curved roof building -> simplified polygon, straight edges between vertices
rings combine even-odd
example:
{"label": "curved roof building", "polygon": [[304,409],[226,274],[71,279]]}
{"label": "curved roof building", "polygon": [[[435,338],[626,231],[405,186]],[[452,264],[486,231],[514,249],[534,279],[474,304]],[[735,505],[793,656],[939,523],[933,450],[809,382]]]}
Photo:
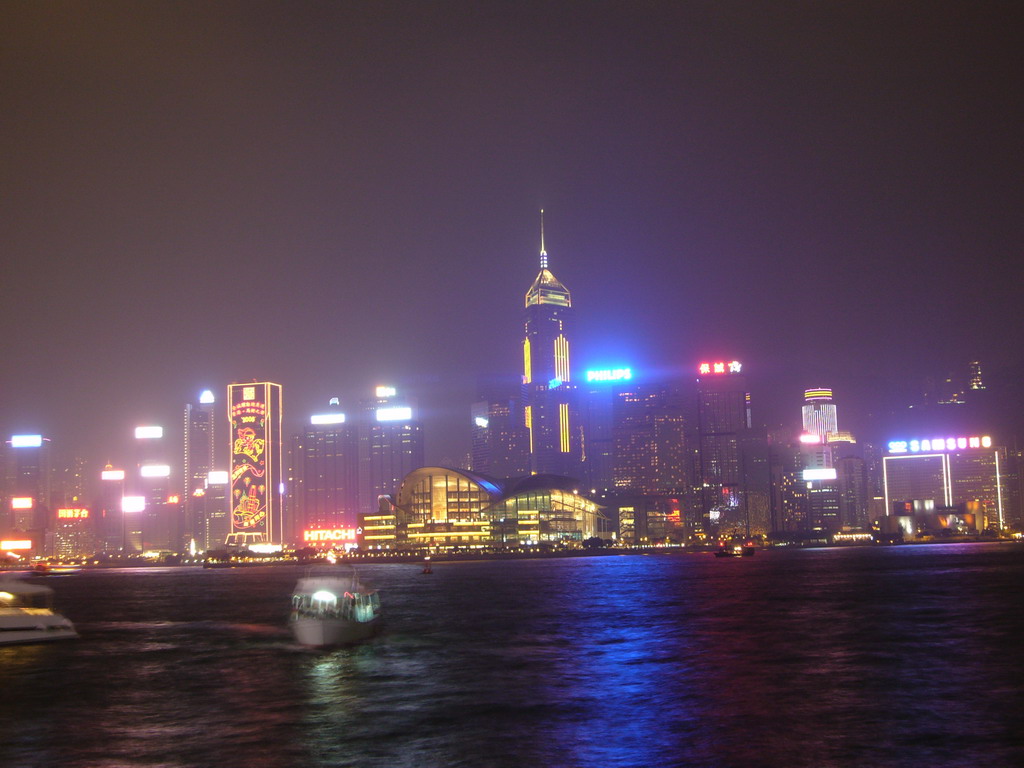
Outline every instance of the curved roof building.
{"label": "curved roof building", "polygon": [[365,518],[366,540],[368,545],[453,548],[486,548],[550,543],[579,542],[596,535],[600,509],[596,503],[578,493],[576,481],[556,475],[535,475],[505,480],[499,480],[468,471],[436,466],[417,469],[407,475],[391,503],[391,515],[380,514]]}

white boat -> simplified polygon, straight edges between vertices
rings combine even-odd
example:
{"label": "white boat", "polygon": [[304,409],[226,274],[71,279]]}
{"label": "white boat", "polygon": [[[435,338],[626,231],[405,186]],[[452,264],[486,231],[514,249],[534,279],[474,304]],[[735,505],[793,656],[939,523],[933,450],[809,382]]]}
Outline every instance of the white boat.
{"label": "white boat", "polygon": [[334,575],[312,576],[300,579],[293,593],[289,625],[297,641],[303,645],[321,647],[356,643],[369,638],[378,631],[381,620],[381,607],[378,593],[359,584],[354,573],[346,577]]}
{"label": "white boat", "polygon": [[28,583],[8,578],[0,579],[0,645],[35,643],[78,638],[72,622],[52,609],[53,590],[45,586]]}

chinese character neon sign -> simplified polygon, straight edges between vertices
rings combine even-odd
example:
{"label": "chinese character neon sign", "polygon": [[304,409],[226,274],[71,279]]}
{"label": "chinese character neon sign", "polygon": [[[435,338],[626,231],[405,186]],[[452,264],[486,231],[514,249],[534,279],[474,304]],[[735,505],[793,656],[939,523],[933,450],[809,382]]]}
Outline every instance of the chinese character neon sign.
{"label": "chinese character neon sign", "polygon": [[738,361],[734,361],[728,362],[721,361],[717,362],[704,362],[699,365],[698,370],[699,374],[703,375],[712,374],[740,373],[743,365]]}
{"label": "chinese character neon sign", "polygon": [[972,436],[970,437],[940,437],[908,440],[890,441],[887,446],[890,454],[899,454],[929,452],[941,452],[992,447],[992,440],[990,436]]}
{"label": "chinese character neon sign", "polygon": [[57,517],[60,519],[88,519],[89,515],[89,510],[84,508],[59,508],[57,511]]}

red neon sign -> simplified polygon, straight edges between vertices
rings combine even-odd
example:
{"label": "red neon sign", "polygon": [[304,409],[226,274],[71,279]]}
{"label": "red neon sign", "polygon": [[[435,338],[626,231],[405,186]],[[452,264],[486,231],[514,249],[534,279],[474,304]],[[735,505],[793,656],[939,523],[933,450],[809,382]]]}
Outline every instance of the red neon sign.
{"label": "red neon sign", "polygon": [[737,360],[727,362],[723,361],[715,362],[702,362],[698,367],[698,371],[700,375],[735,373],[740,373],[743,365]]}

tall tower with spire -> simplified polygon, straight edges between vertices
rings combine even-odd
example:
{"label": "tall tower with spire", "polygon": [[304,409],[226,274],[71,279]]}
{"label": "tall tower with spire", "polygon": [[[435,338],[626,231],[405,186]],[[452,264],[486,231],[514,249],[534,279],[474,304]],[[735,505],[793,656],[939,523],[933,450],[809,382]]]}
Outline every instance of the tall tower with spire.
{"label": "tall tower with spire", "polygon": [[523,343],[523,380],[524,414],[530,439],[531,472],[578,476],[580,467],[580,443],[575,404],[575,388],[571,380],[570,351],[568,328],[572,313],[571,294],[549,269],[544,240],[544,221],[541,210],[540,270],[525,296],[525,335]]}

